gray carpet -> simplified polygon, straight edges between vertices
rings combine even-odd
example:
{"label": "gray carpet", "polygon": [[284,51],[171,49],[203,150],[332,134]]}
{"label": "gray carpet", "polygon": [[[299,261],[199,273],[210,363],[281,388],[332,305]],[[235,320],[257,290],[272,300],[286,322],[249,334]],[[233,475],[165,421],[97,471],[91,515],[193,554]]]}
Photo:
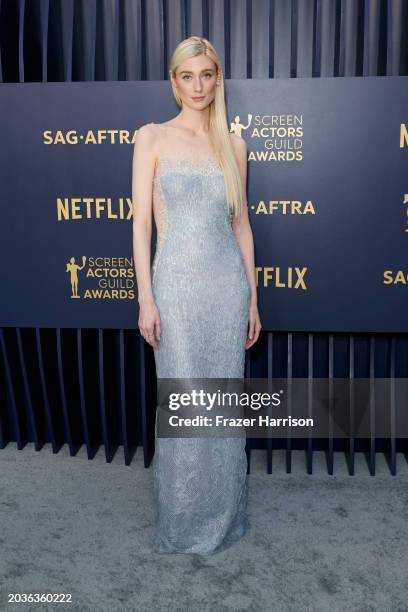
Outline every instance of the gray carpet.
{"label": "gray carpet", "polygon": [[[356,455],[356,476],[348,476],[344,454],[335,454],[335,476],[328,476],[324,453],[315,453],[314,475],[305,474],[304,452],[293,452],[293,472],[286,475],[283,451],[274,451],[274,474],[265,474],[264,452],[253,450],[249,489],[250,532],[234,547],[209,557],[194,555],[162,555],[150,552],[152,487],[152,469],[144,469],[140,448],[130,467],[124,466],[121,448],[111,464],[106,464],[102,449],[92,461],[87,460],[83,446],[77,457],[69,457],[67,446],[54,456],[49,445],[36,453],[32,444],[19,452],[13,443],[0,452],[1,475],[0,486],[0,610],[61,610],[67,608],[77,611],[212,611],[271,610],[279,612],[408,611],[408,470],[405,457],[398,455],[398,476],[391,476],[382,454],[377,457],[377,476],[370,477],[364,456]],[[72,604],[8,604],[8,593],[72,593]]]}

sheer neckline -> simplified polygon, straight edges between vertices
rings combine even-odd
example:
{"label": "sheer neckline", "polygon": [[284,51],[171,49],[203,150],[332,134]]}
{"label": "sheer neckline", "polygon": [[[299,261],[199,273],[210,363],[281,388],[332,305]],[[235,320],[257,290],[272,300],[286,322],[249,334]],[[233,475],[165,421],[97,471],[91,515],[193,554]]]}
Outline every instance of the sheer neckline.
{"label": "sheer neckline", "polygon": [[223,175],[223,171],[219,163],[213,156],[199,159],[185,158],[174,158],[167,156],[158,156],[156,163],[156,171],[158,172],[161,167],[168,168],[175,167],[179,168],[183,167],[187,170],[192,170],[199,169],[212,172],[217,171]]}

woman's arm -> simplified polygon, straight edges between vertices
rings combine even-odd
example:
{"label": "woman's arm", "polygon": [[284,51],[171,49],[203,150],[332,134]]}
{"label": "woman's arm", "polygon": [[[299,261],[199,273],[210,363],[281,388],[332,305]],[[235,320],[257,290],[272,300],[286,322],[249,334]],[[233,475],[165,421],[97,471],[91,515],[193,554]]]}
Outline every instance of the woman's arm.
{"label": "woman's arm", "polygon": [[247,168],[247,145],[243,138],[234,135],[234,143],[237,160],[243,187],[244,199],[244,204],[241,218],[239,222],[234,215],[232,225],[232,229],[239,245],[242,253],[249,282],[251,289],[251,297],[248,339],[246,345],[247,349],[257,341],[261,329],[261,325],[257,305],[257,293],[255,273],[254,246],[253,235],[249,220],[247,199],[246,194]]}
{"label": "woman's arm", "polygon": [[160,336],[160,322],[152,291],[150,265],[152,222],[152,198],[154,170],[156,161],[156,140],[153,126],[148,124],[141,127],[137,132],[135,140],[132,165],[132,195],[133,217],[133,255],[138,291],[138,302],[140,307],[139,318],[139,327],[142,335],[149,344],[156,346],[153,334],[156,325],[157,340]]}

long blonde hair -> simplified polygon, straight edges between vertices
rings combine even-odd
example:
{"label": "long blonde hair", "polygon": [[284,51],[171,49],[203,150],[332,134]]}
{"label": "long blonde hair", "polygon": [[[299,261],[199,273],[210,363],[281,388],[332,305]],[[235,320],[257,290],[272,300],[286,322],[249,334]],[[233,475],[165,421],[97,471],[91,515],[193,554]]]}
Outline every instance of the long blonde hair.
{"label": "long blonde hair", "polygon": [[[216,88],[215,99],[210,103],[209,114],[209,139],[215,156],[223,171],[227,201],[231,211],[239,219],[242,213],[244,202],[244,193],[241,178],[229,132],[226,112],[224,82],[223,73],[220,59],[214,47],[205,37],[192,36],[178,43],[170,59],[169,69],[175,78],[176,71],[180,64],[189,58],[204,54],[215,63],[217,70],[217,77],[219,84]],[[172,88],[175,99],[179,107],[182,107],[182,101],[172,82]]]}

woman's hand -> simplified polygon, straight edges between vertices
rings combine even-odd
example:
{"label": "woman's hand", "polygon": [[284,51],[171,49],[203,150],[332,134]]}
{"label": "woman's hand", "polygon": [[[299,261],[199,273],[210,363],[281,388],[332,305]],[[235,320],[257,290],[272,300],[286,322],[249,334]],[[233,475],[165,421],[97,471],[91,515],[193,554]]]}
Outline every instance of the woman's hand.
{"label": "woman's hand", "polygon": [[245,345],[245,349],[250,348],[258,339],[262,325],[261,324],[257,304],[256,302],[251,302],[249,310],[248,336]]}
{"label": "woman's hand", "polygon": [[161,325],[159,311],[154,301],[140,304],[139,309],[139,317],[138,326],[141,334],[144,338],[152,347],[156,347],[161,335]]}

